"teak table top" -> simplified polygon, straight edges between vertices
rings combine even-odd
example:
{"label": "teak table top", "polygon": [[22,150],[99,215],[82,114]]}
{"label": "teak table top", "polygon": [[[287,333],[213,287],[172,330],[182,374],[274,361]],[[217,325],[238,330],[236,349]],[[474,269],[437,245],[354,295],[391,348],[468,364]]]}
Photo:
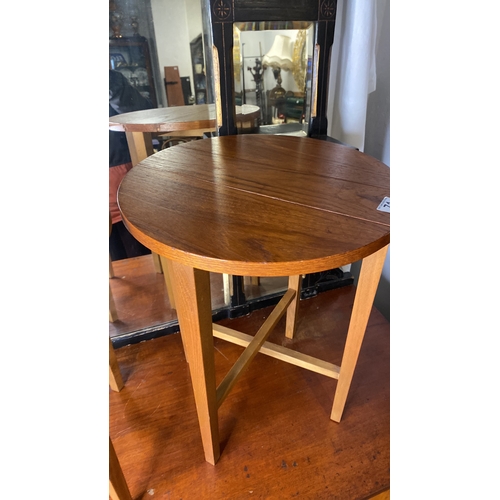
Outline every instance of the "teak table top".
{"label": "teak table top", "polygon": [[[168,132],[203,129],[210,130],[215,130],[216,122],[215,104],[206,104],[204,105],[195,105],[168,107],[137,111],[114,116],[109,118],[109,128],[114,131],[137,132]],[[251,105],[236,106],[236,117],[237,121],[245,121],[253,119],[260,116],[260,107]]]}
{"label": "teak table top", "polygon": [[191,142],[164,150],[144,160],[127,174],[119,189],[118,200],[125,224],[136,238],[152,250],[172,260],[207,271],[247,276],[285,276],[321,271],[358,261],[390,243],[389,213],[376,210],[385,196],[390,197],[389,168],[377,160],[352,148],[310,138],[258,135],[237,135]]}

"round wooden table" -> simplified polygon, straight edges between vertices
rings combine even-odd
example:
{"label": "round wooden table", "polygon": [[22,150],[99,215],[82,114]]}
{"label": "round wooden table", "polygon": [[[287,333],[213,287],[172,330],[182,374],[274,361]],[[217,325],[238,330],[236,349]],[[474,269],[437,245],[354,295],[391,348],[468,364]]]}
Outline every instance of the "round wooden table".
{"label": "round wooden table", "polygon": [[[214,465],[219,457],[218,408],[251,360],[260,352],[337,379],[331,419],[340,422],[384,262],[390,236],[389,213],[377,210],[384,198],[390,196],[389,168],[377,160],[352,148],[316,139],[255,134],[219,137],[183,144],[160,152],[144,160],[127,174],[119,188],[118,201],[125,225],[138,240],[171,263],[174,293],[182,339],[190,369],[206,460]],[[342,266],[362,259],[362,264],[342,361],[340,367],[266,342],[269,332],[286,312],[286,337],[293,338],[302,275]],[[289,276],[289,288],[257,334],[253,337],[212,323],[209,271],[245,276]],[[216,388],[214,365],[213,336],[248,346],[225,378]]]}
{"label": "round wooden table", "polygon": [[[136,111],[113,116],[109,118],[109,130],[126,133],[133,165],[137,164],[145,158],[153,154],[151,133],[159,133],[180,136],[201,136],[206,132],[212,132],[216,130],[216,113],[214,104],[207,104],[203,105],[179,106]],[[236,120],[239,126],[253,122],[260,117],[260,107],[251,105],[236,106]]]}

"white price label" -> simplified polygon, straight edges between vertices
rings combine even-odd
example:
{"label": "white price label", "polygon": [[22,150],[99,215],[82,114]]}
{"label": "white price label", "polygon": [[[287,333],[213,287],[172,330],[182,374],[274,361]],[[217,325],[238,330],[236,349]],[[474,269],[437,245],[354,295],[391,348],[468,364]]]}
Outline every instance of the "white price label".
{"label": "white price label", "polygon": [[377,210],[390,213],[390,197],[384,197],[384,198],[377,208]]}

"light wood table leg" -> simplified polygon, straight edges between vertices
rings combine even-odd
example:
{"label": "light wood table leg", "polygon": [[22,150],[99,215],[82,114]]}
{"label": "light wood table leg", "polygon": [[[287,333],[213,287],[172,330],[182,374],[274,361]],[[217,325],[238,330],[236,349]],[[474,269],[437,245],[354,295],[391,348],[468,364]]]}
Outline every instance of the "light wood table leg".
{"label": "light wood table leg", "polygon": [[132,498],[121,467],[113,445],[110,437],[109,439],[109,495],[112,500],[132,500]]}
{"label": "light wood table leg", "polygon": [[[152,138],[150,133],[134,132],[126,132],[129,149],[133,166],[137,165],[138,163],[154,153],[152,145]],[[159,255],[153,252],[152,253],[152,257],[155,270],[157,273],[162,274],[163,270]]]}
{"label": "light wood table leg", "polygon": [[112,262],[111,257],[110,255],[109,258],[109,278],[111,278],[115,276]]}
{"label": "light wood table leg", "polygon": [[293,300],[288,307],[286,315],[286,326],[285,335],[287,338],[292,339],[295,332],[299,301],[300,301],[300,292],[302,279],[302,275],[298,275],[296,276],[289,276],[288,288],[293,290],[296,292],[295,296]]}
{"label": "light wood table leg", "polygon": [[363,259],[351,316],[343,357],[341,362],[339,376],[332,409],[331,419],[337,422],[340,422],[356,365],[358,357],[380,278],[388,247],[388,245],[373,254]]}
{"label": "light wood table leg", "polygon": [[111,340],[109,338],[109,385],[113,391],[118,392],[123,388],[124,384],[114,350]]}
{"label": "light wood table leg", "polygon": [[175,303],[175,299],[173,290],[171,277],[172,273],[171,261],[162,256],[158,256],[160,257],[161,266],[163,270],[164,278],[171,309],[176,309]]}
{"label": "light wood table leg", "polygon": [[109,283],[109,321],[112,322],[116,321],[118,318],[116,307],[112,293],[111,285]]}
{"label": "light wood table leg", "polygon": [[125,132],[131,158],[132,165],[134,166],[145,159],[150,156],[154,153],[152,142],[152,138],[151,133],[141,132]]}
{"label": "light wood table leg", "polygon": [[[133,167],[154,153],[152,142],[152,137],[151,133],[141,132],[125,132]],[[161,274],[163,272],[159,256],[153,252],[152,254],[153,262],[156,272]]]}
{"label": "light wood table leg", "polygon": [[178,319],[187,359],[188,359],[199,423],[206,461],[214,465],[220,457],[220,448],[217,405],[213,335],[210,284],[210,277],[209,272],[196,269],[175,262],[171,262],[173,277],[172,281],[176,303]]}
{"label": "light wood table leg", "polygon": [[225,305],[230,305],[231,301],[231,297],[233,293],[232,286],[232,279],[231,275],[227,274],[222,275],[223,279],[223,283],[224,301]]}
{"label": "light wood table leg", "polygon": [[[161,274],[165,272],[161,263],[161,260],[159,255],[153,252],[152,253],[152,257],[154,266],[156,273]],[[170,295],[169,298],[170,300]]]}
{"label": "light wood table leg", "polygon": [[260,277],[251,277],[245,276],[244,279],[244,285],[247,286],[259,286],[260,284]]}

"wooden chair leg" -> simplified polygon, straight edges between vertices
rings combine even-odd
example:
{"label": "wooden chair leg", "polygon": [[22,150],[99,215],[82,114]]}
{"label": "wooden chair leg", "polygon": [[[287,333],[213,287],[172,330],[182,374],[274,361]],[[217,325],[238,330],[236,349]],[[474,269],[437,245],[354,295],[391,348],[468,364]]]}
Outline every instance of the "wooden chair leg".
{"label": "wooden chair leg", "polygon": [[112,500],[133,500],[127,484],[120,464],[113,445],[110,437],[109,440],[109,495]]}
{"label": "wooden chair leg", "polygon": [[110,338],[109,341],[109,385],[113,391],[118,392],[122,389],[124,385],[114,349]]}
{"label": "wooden chair leg", "polygon": [[294,335],[296,327],[297,318],[299,301],[300,301],[300,294],[302,278],[302,275],[297,275],[295,276],[289,276],[288,288],[294,290],[296,293],[294,298],[290,305],[288,306],[286,318],[286,325],[285,336],[290,339],[292,339]]}
{"label": "wooden chair leg", "polygon": [[346,342],[342,359],[340,369],[331,415],[331,419],[337,422],[340,422],[344,408],[368,321],[370,315],[385,259],[388,247],[388,245],[373,254],[363,259],[353,306]]}

